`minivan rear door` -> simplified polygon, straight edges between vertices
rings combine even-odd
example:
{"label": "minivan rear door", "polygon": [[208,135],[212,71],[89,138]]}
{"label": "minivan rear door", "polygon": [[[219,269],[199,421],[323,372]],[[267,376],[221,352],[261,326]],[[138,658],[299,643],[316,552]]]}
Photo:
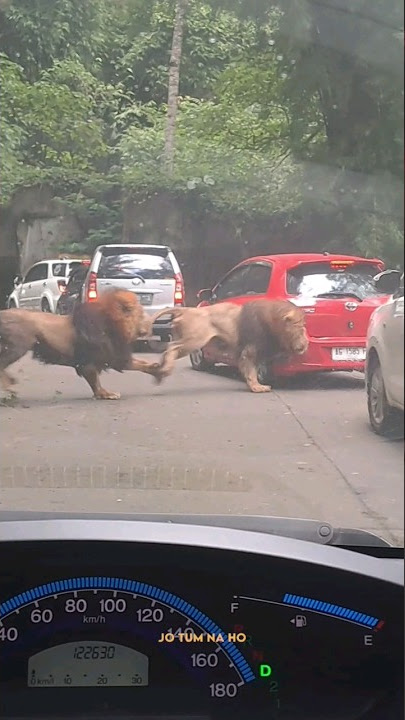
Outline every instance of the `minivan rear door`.
{"label": "minivan rear door", "polygon": [[130,246],[107,246],[102,249],[102,253],[97,273],[97,288],[99,293],[112,288],[125,289],[136,293],[145,310],[155,312],[166,307],[174,306],[174,296],[176,283],[175,272],[170,257],[170,249],[165,247],[128,245]]}

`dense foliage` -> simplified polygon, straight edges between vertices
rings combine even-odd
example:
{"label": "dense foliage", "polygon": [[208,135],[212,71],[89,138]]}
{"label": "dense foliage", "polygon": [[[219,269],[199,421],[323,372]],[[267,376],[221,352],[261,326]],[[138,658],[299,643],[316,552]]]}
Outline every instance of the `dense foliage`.
{"label": "dense foliage", "polygon": [[353,239],[353,247],[368,255],[381,254],[391,263],[401,262],[403,238],[403,12],[400,0],[274,0],[189,0],[182,50],[174,171],[169,176],[162,162],[166,113],[168,70],[176,0],[0,0],[0,66],[2,111],[0,115],[1,203],[6,205],[16,188],[49,181],[59,194],[89,219],[87,243],[120,238],[120,192],[169,190],[193,198],[223,214],[240,213],[250,217],[281,214],[293,218],[316,212],[329,214]]}

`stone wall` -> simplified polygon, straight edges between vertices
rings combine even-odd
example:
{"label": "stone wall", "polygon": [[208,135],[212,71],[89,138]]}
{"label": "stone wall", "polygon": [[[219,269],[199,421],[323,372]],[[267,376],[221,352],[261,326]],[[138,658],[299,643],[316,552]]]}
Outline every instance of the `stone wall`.
{"label": "stone wall", "polygon": [[[194,304],[196,292],[203,287],[211,287],[224,273],[241,260],[254,255],[263,254],[324,250],[331,238],[330,218],[308,217],[304,221],[291,223],[281,216],[251,220],[233,215],[220,215],[207,209],[167,194],[156,194],[146,197],[133,195],[124,205],[123,237],[125,242],[141,242],[171,245],[178,258],[185,278],[187,304]],[[334,232],[338,233],[340,228],[334,227]]]}
{"label": "stone wall", "polygon": [[17,226],[17,241],[19,250],[20,266],[21,273],[25,273],[28,268],[37,261],[47,258],[51,258],[58,255],[60,247],[64,246],[68,242],[78,242],[82,239],[80,227],[73,216],[60,216],[56,218],[45,218],[28,221],[24,219],[19,222]]}
{"label": "stone wall", "polygon": [[13,279],[17,274],[25,272],[31,264],[56,253],[59,245],[63,242],[81,240],[83,235],[76,217],[66,214],[66,210],[62,203],[54,198],[52,189],[44,187],[22,189],[15,194],[11,204],[7,207],[0,207],[0,307],[4,307],[5,301],[13,286]]}
{"label": "stone wall", "polygon": [[[230,268],[244,258],[260,254],[325,250],[334,239],[336,248],[342,251],[350,250],[350,240],[344,238],[341,228],[328,217],[312,216],[293,223],[281,215],[266,218],[260,217],[253,220],[233,214],[222,215],[200,204],[197,197],[190,195],[177,197],[166,193],[156,193],[149,195],[133,195],[123,203],[123,242],[138,242],[170,245],[178,257],[185,279],[187,304],[195,304],[197,291],[202,287],[210,287]],[[52,189],[40,187],[21,190],[15,195],[9,208],[0,210],[0,303],[11,290],[13,277],[19,272],[25,272],[32,263],[54,255],[66,244],[85,242],[87,223],[68,212],[61,202],[54,199]]]}

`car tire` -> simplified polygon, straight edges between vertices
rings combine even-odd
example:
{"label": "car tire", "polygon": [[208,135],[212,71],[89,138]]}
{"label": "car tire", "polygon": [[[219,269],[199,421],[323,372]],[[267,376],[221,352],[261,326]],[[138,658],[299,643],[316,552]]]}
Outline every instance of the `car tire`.
{"label": "car tire", "polygon": [[260,363],[257,369],[257,374],[258,382],[263,385],[268,385],[273,386],[274,382],[274,377],[268,365],[264,363]]}
{"label": "car tire", "polygon": [[204,357],[202,349],[197,350],[190,354],[190,360],[192,369],[196,371],[207,372],[213,369],[214,365],[206,361]]}
{"label": "car tire", "polygon": [[14,302],[13,300],[9,302],[7,307],[9,308],[7,309],[17,309],[17,304],[16,306],[15,300]]}
{"label": "car tire", "polygon": [[41,303],[41,311],[46,313],[50,313],[52,312],[51,309],[49,302],[46,298],[44,298]]}
{"label": "car tire", "polygon": [[367,380],[367,402],[370,424],[374,432],[379,435],[393,439],[400,439],[403,435],[403,413],[389,405],[387,398],[386,393],[381,366],[377,357],[374,357],[369,368]]}

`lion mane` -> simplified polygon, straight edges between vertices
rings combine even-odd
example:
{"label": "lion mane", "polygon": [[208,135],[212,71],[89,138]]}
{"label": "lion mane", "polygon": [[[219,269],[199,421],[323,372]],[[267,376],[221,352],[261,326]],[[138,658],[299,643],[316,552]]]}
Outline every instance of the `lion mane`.
{"label": "lion mane", "polygon": [[258,367],[263,366],[268,366],[276,359],[286,358],[296,355],[303,355],[308,347],[308,338],[306,330],[306,319],[304,311],[289,301],[261,299],[250,302],[243,306],[237,320],[238,334],[236,353],[239,368],[249,387],[254,392],[266,392],[270,390],[270,386],[260,384],[258,380]]}
{"label": "lion mane", "polygon": [[304,353],[307,348],[304,311],[289,301],[281,300],[270,300],[264,299],[250,302],[244,305],[238,318],[238,351],[242,352],[247,345],[255,344],[257,356],[272,358],[280,354],[294,355]]}
{"label": "lion mane", "polygon": [[0,311],[0,379],[4,390],[9,390],[15,381],[6,369],[31,350],[34,358],[45,364],[60,365],[75,368],[77,374],[87,380],[95,397],[110,399],[120,397],[115,393],[110,393],[101,387],[99,377],[101,372],[111,369],[121,372],[125,370],[139,370],[153,374],[152,365],[132,358],[132,346],[137,339],[151,334],[151,321],[145,314],[135,294],[125,290],[111,290],[100,297],[99,301],[77,305],[72,316],[61,316],[39,312],[15,309]]}

